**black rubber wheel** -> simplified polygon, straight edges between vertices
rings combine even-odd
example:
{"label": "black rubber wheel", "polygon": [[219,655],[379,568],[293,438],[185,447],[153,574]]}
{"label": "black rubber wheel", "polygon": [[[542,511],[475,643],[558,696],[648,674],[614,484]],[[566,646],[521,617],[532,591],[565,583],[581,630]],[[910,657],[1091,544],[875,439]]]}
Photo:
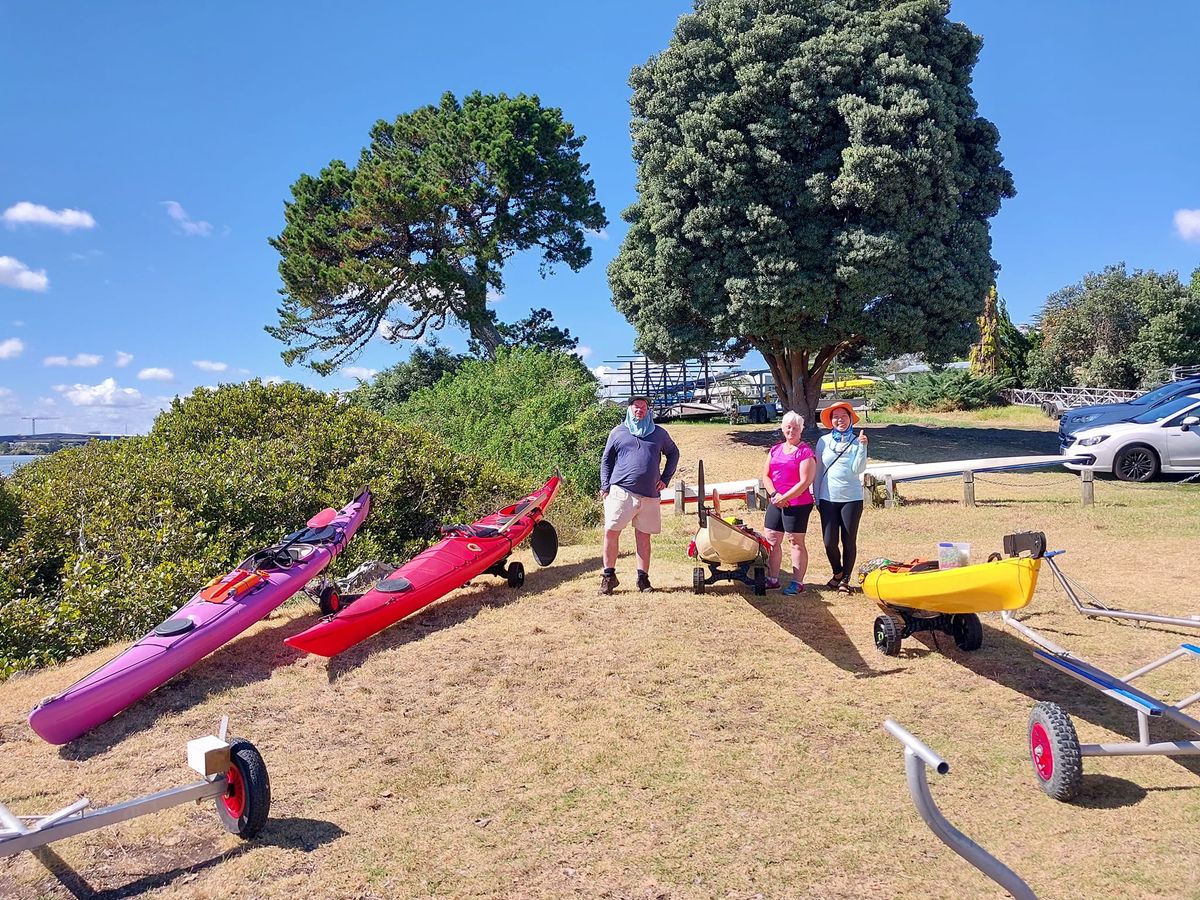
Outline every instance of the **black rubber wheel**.
{"label": "black rubber wheel", "polygon": [[326,616],[333,615],[340,611],[343,607],[342,599],[337,589],[334,585],[327,585],[321,589],[318,598],[318,603],[321,613]]}
{"label": "black rubber wheel", "polygon": [[706,585],[705,582],[705,574],[703,568],[695,567],[693,570],[693,589],[695,594],[704,594]]}
{"label": "black rubber wheel", "polygon": [[977,650],[982,646],[983,638],[982,624],[977,614],[971,613],[965,614],[955,614],[951,616],[951,634],[957,647],[964,652],[971,652]]}
{"label": "black rubber wheel", "polygon": [[766,580],[765,569],[759,565],[753,568],[753,594],[756,596],[764,596],[766,593]]}
{"label": "black rubber wheel", "polygon": [[513,562],[508,565],[506,574],[508,586],[515,589],[521,588],[525,581],[525,571],[522,563],[518,562]]}
{"label": "black rubber wheel", "polygon": [[1082,784],[1082,759],[1079,739],[1070,717],[1055,703],[1044,701],[1035,704],[1029,718],[1029,745],[1034,775],[1040,787],[1049,797],[1066,802],[1076,795]]}
{"label": "black rubber wheel", "polygon": [[1116,454],[1113,464],[1113,473],[1120,481],[1135,482],[1146,482],[1152,480],[1159,473],[1160,463],[1158,457],[1154,450],[1144,445],[1136,444],[1121,449]]}
{"label": "black rubber wheel", "polygon": [[244,740],[234,739],[231,743],[230,753],[231,765],[226,775],[227,785],[225,793],[215,798],[216,809],[222,825],[226,830],[244,839],[250,839],[256,836],[267,821],[270,804],[270,783],[265,763],[253,744]]}
{"label": "black rubber wheel", "polygon": [[877,617],[874,626],[874,639],[877,650],[888,656],[898,656],[901,648],[901,629],[897,621],[893,616],[885,614]]}

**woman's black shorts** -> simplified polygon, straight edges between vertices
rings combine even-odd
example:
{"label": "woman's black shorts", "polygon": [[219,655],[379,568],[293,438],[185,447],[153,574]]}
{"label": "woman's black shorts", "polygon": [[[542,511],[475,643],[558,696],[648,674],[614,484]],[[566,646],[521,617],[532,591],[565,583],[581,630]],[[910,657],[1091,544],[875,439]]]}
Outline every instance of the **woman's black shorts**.
{"label": "woman's black shorts", "polygon": [[801,505],[781,508],[773,504],[769,505],[765,517],[765,529],[793,534],[802,534],[806,532],[813,504],[809,503]]}

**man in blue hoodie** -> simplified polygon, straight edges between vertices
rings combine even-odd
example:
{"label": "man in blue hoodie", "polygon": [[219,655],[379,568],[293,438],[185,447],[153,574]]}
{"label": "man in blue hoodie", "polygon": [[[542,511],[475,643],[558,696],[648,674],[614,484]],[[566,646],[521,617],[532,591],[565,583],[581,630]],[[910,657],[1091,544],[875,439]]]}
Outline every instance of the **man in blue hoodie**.
{"label": "man in blue hoodie", "polygon": [[611,594],[618,585],[615,569],[621,532],[631,521],[634,527],[637,562],[637,589],[644,592],[653,590],[648,574],[651,551],[651,535],[661,532],[660,492],[675,473],[679,457],[679,449],[664,428],[656,426],[646,396],[636,396],[630,399],[625,422],[613,428],[606,444],[600,465],[601,495],[604,500],[605,530],[603,553],[603,568],[600,590],[601,594]]}

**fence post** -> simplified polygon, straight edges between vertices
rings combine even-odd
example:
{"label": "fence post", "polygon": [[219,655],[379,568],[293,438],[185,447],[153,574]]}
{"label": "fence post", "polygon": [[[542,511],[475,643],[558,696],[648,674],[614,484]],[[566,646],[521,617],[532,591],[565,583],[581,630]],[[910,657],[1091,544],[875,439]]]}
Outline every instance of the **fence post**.
{"label": "fence post", "polygon": [[892,508],[895,504],[894,479],[892,473],[885,475],[885,484],[886,494],[885,507]]}
{"label": "fence post", "polygon": [[1081,469],[1082,506],[1090,506],[1094,505],[1094,474],[1092,469]]}
{"label": "fence post", "polygon": [[686,486],[684,481],[681,479],[676,482],[674,512],[677,517],[683,515],[685,510]]}
{"label": "fence post", "polygon": [[963,496],[962,505],[969,507],[976,507],[975,497],[974,478],[972,471],[968,470],[963,472]]}

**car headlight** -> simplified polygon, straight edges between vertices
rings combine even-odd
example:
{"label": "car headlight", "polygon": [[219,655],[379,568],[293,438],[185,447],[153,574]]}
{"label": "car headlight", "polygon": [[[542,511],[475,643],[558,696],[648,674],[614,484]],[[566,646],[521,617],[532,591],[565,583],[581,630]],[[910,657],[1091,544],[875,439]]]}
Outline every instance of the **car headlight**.
{"label": "car headlight", "polygon": [[1073,421],[1078,424],[1087,423],[1099,418],[1099,414],[1090,414],[1086,415],[1077,416]]}
{"label": "car headlight", "polygon": [[1097,435],[1095,436],[1088,437],[1081,439],[1077,442],[1078,446],[1093,446],[1102,442],[1108,438],[1108,435]]}

